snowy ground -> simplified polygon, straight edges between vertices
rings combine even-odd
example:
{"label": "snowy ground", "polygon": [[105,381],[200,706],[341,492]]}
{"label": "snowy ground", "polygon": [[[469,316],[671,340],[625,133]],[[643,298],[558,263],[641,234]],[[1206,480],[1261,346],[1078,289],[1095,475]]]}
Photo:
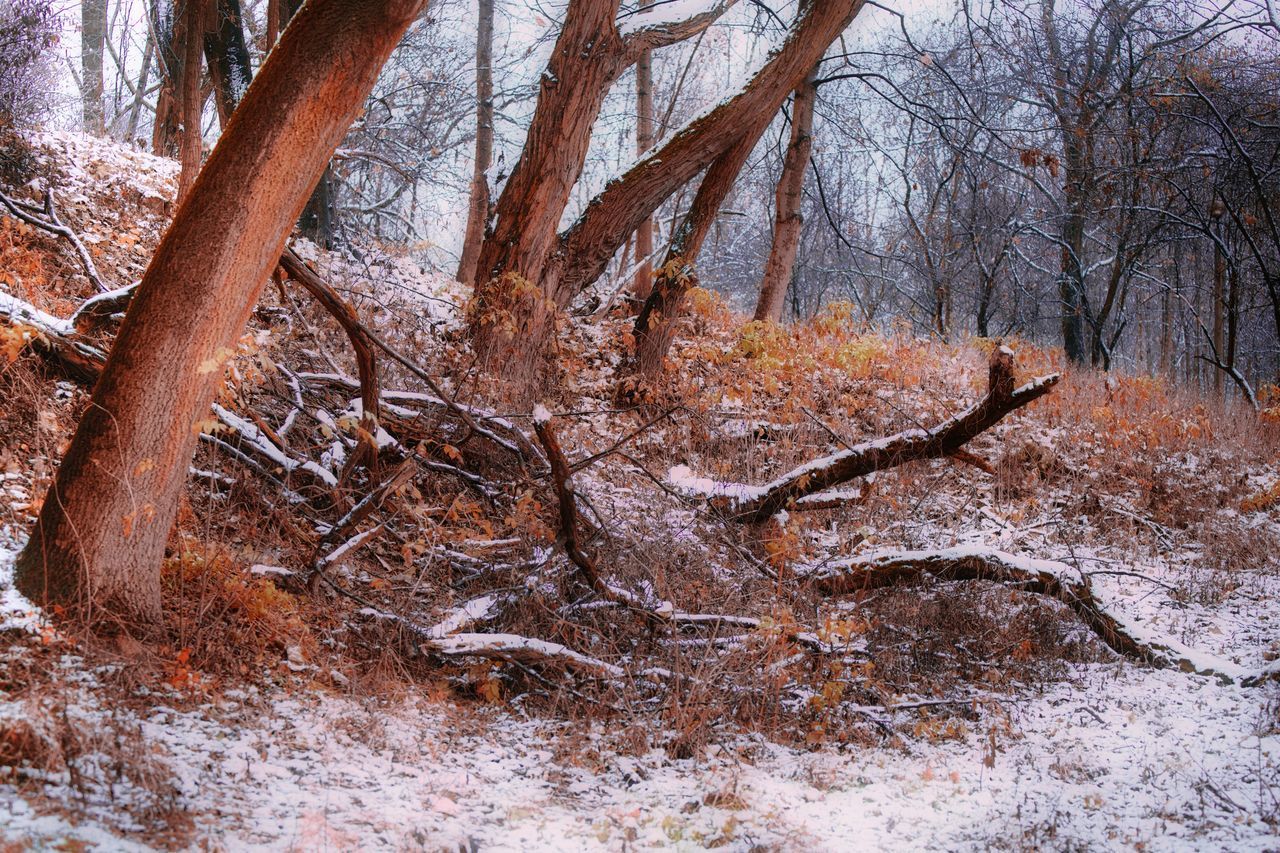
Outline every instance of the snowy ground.
{"label": "snowy ground", "polygon": [[[195,820],[183,839],[190,847],[230,849],[614,849],[649,846],[802,849],[1114,848],[1280,850],[1280,737],[1275,732],[1275,690],[1248,690],[1193,676],[1116,663],[1084,667],[1044,694],[1014,697],[1001,712],[989,708],[961,736],[898,746],[805,752],[732,736],[697,760],[670,760],[660,750],[629,758],[615,753],[598,727],[523,719],[508,711],[484,711],[416,698],[387,705],[303,690],[232,691],[215,703],[180,712],[161,703],[137,717],[141,736],[170,773],[177,809]],[[62,773],[49,773],[40,797],[25,787],[0,786],[2,837],[44,848],[78,840],[105,849],[138,849],[123,805],[144,794],[120,783],[87,796]],[[88,727],[109,717],[79,659],[64,654],[65,699],[70,716]],[[30,608],[5,583],[6,624]],[[4,717],[24,710],[5,702]]]}

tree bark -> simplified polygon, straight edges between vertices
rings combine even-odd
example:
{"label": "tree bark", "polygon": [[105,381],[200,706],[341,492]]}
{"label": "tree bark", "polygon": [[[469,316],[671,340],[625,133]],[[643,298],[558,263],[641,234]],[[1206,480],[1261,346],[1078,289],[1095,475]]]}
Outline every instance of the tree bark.
{"label": "tree bark", "polygon": [[[623,35],[616,20],[621,0],[571,0],[560,35],[541,81],[538,102],[523,151],[496,204],[493,229],[482,245],[476,276],[476,294],[470,319],[471,333],[482,362],[491,366],[502,363],[505,376],[526,387],[537,373],[555,325],[556,312],[565,306],[555,300],[555,289],[546,283],[547,270],[557,263],[563,247],[556,232],[588,152],[593,127],[610,86],[646,51],[679,41],[703,31],[737,0],[721,0],[707,5],[686,21],[645,20],[642,12]],[[649,209],[616,238],[608,252],[609,258],[653,208]],[[685,183],[701,170],[701,165],[684,178]]]}
{"label": "tree bark", "polygon": [[204,37],[204,48],[206,60],[213,81],[220,124],[224,128],[236,106],[242,98],[252,78],[252,70],[243,26],[240,0],[216,0],[216,19]]}
{"label": "tree bark", "polygon": [[85,0],[81,4],[81,82],[84,131],[101,137],[105,131],[103,102],[104,86],[103,70],[107,21],[107,0]]}
{"label": "tree bark", "polygon": [[202,141],[202,117],[204,100],[201,84],[201,64],[204,34],[206,0],[186,0],[183,9],[183,50],[184,54],[182,84],[180,89],[181,119],[180,161],[181,167],[177,200],[180,205],[194,183],[200,168]]}
{"label": "tree bark", "polygon": [[490,196],[488,174],[492,160],[494,141],[494,112],[492,67],[494,12],[494,0],[479,0],[479,14],[476,49],[476,94],[477,102],[475,159],[470,194],[468,218],[457,278],[463,284],[473,284],[476,278],[476,268],[489,220]]}
{"label": "tree bark", "polygon": [[651,292],[636,319],[633,333],[636,341],[635,372],[650,378],[660,373],[680,319],[685,295],[698,283],[694,267],[706,236],[748,157],[768,126],[768,121],[757,120],[756,126],[717,159],[707,171],[687,215],[675,232]]}
{"label": "tree bark", "polygon": [[310,0],[272,52],[175,217],[150,264],[16,569],[17,587],[34,600],[88,610],[90,619],[156,620],[160,610],[160,562],[197,437],[235,343],[309,193],[373,85],[379,69],[427,0]]}
{"label": "tree bark", "polygon": [[[636,64],[637,124],[637,156],[642,158],[656,143],[654,113],[652,52],[645,50]],[[648,298],[653,288],[654,221],[651,214],[641,222],[635,233],[635,256],[638,266],[632,283],[632,297],[642,305]],[[640,9],[653,6],[653,0],[641,0]]]}
{"label": "tree bark", "polygon": [[151,27],[156,43],[157,64],[162,77],[162,84],[158,94],[152,134],[152,150],[157,156],[174,157],[178,156],[181,133],[181,83],[185,52],[183,48],[183,18],[174,0],[153,0],[151,7]]}
{"label": "tree bark", "polygon": [[803,224],[802,195],[805,174],[811,154],[814,111],[817,93],[816,69],[797,90],[793,100],[791,137],[776,190],[775,215],[771,252],[765,267],[754,317],[756,321],[780,322],[786,295],[792,279]]}
{"label": "tree bark", "polygon": [[554,261],[542,275],[542,291],[562,307],[598,277],[627,236],[669,196],[690,181],[742,138],[743,129],[753,127],[759,115],[774,116],[792,91],[797,88],[822,57],[829,45],[844,31],[862,7],[864,0],[826,0],[804,6],[782,47],[774,53],[743,90],[670,137],[653,155],[636,164],[588,205],[583,215],[564,234]]}

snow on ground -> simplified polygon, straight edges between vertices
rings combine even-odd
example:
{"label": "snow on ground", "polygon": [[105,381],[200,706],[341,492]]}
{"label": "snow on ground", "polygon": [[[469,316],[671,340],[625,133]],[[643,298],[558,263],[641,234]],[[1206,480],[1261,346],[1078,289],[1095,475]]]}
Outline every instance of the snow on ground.
{"label": "snow on ground", "polygon": [[[1220,686],[1210,679],[1115,663],[1077,667],[1071,677],[1039,695],[1015,695],[1001,709],[987,708],[963,735],[935,742],[925,737],[900,745],[802,751],[730,734],[696,759],[672,760],[659,750],[632,757],[616,754],[602,726],[527,719],[514,710],[480,709],[416,698],[390,703],[280,688],[233,690],[213,702],[185,711],[160,703],[136,715],[142,736],[173,775],[177,806],[196,821],[185,843],[194,848],[297,850],[344,849],[614,849],[653,846],[829,850],[1009,847],[1274,850],[1280,842],[1280,738],[1274,729],[1276,692]],[[118,816],[134,792],[116,784],[108,802],[78,801],[65,774],[48,773],[43,799],[7,784],[0,787],[0,837],[43,847],[76,840],[109,849],[143,849]],[[86,726],[123,713],[100,705],[80,659],[64,654],[61,665],[79,682],[65,689],[69,713]],[[12,589],[8,570],[0,579],[6,619],[31,619],[32,608]],[[3,715],[24,712],[16,702],[0,702]],[[46,805],[62,796],[68,817]]]}

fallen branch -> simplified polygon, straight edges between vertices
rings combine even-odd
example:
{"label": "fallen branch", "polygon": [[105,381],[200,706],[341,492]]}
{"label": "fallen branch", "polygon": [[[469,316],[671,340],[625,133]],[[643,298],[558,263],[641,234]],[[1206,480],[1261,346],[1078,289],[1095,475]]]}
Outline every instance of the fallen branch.
{"label": "fallen branch", "polygon": [[1190,648],[1173,639],[1152,634],[1146,627],[1110,610],[1095,598],[1088,577],[1066,563],[1022,557],[982,546],[964,546],[933,551],[884,551],[858,556],[815,569],[806,575],[819,591],[831,596],[919,581],[926,576],[947,580],[984,580],[1051,597],[1066,605],[1108,646],[1122,655],[1154,665],[1216,678],[1223,682],[1252,686],[1280,677],[1280,665],[1254,673],[1228,660]]}
{"label": "fallen branch", "polygon": [[0,202],[14,217],[27,224],[65,239],[72,244],[81,262],[86,276],[98,291],[104,293],[110,290],[104,283],[99,274],[90,254],[74,231],[60,220],[55,209],[51,190],[46,190],[44,201],[44,219],[25,210],[2,192],[0,192]]}
{"label": "fallen branch", "polygon": [[372,340],[353,307],[345,300],[322,278],[307,266],[292,248],[286,248],[280,259],[280,264],[290,278],[303,286],[339,323],[349,338],[356,358],[362,402],[361,420],[360,451],[348,464],[347,470],[358,463],[373,470],[377,460],[377,435],[380,395],[376,360]]}
{"label": "fallen branch", "polygon": [[965,444],[1000,421],[1008,414],[1047,394],[1059,380],[1059,374],[1048,375],[1015,388],[1014,353],[1006,347],[999,347],[992,355],[989,365],[989,386],[987,396],[965,411],[927,430],[912,429],[887,437],[854,445],[841,452],[805,464],[760,487],[731,483],[718,483],[694,477],[682,466],[672,470],[670,477],[674,484],[708,499],[734,520],[744,523],[760,523],[803,498],[823,492],[854,479],[914,461],[956,456]]}
{"label": "fallen branch", "polygon": [[0,293],[0,321],[25,333],[32,349],[61,372],[83,385],[92,385],[97,379],[106,361],[106,353],[81,338],[72,322],[58,318],[8,294]]}

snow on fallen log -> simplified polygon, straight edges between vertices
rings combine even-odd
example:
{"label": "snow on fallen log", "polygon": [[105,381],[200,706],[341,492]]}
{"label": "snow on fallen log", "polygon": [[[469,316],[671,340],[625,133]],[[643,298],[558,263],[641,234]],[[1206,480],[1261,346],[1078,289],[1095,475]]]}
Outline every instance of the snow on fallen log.
{"label": "snow on fallen log", "polygon": [[1108,608],[1094,596],[1090,582],[1078,569],[1062,562],[1025,557],[982,546],[963,546],[925,551],[878,551],[819,566],[799,574],[826,595],[838,595],[914,582],[926,576],[947,580],[984,580],[1051,597],[1069,607],[1106,645],[1124,656],[1144,661],[1158,668],[1169,668],[1211,677],[1226,683],[1254,686],[1280,676],[1280,665],[1274,664],[1259,672],[1248,670],[1230,660],[1192,648],[1169,637],[1160,636],[1141,623]]}
{"label": "snow on fallen log", "polygon": [[6,293],[0,293],[0,321],[18,330],[25,335],[26,342],[33,350],[77,381],[87,384],[95,382],[106,360],[106,353],[81,339],[73,323],[47,313],[26,302]]}
{"label": "snow on fallen log", "polygon": [[696,477],[685,465],[669,471],[668,479],[675,488],[689,495],[704,498],[736,521],[744,523],[758,523],[810,496],[829,491],[854,479],[914,461],[954,456],[964,445],[999,422],[1007,415],[1048,393],[1061,378],[1053,373],[1015,388],[1014,352],[1003,346],[993,352],[989,365],[988,395],[968,409],[926,430],[911,429],[886,437],[857,444],[843,451],[806,463],[761,486],[714,481]]}

